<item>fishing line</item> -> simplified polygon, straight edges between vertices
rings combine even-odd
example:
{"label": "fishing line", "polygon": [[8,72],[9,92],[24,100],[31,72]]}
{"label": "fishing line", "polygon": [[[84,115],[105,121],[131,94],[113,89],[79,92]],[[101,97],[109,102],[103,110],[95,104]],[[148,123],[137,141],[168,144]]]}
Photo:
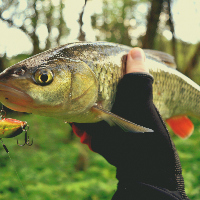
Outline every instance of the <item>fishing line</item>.
{"label": "fishing line", "polygon": [[11,162],[13,167],[14,167],[14,170],[17,176],[19,182],[22,189],[24,198],[27,199],[28,199],[28,197],[23,184],[20,178],[15,165],[9,153],[9,151],[5,144],[4,145],[3,141],[1,137],[0,140],[4,149],[6,152]]}

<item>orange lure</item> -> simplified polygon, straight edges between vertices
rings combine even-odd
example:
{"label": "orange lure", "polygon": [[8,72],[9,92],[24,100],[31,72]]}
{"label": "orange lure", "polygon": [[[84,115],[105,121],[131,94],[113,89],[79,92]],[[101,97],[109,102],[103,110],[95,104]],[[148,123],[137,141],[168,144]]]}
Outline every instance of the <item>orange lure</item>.
{"label": "orange lure", "polygon": [[0,120],[0,138],[9,138],[14,137],[18,135],[23,132],[24,128],[27,126],[27,122],[25,122],[18,120],[10,118],[4,118]]}

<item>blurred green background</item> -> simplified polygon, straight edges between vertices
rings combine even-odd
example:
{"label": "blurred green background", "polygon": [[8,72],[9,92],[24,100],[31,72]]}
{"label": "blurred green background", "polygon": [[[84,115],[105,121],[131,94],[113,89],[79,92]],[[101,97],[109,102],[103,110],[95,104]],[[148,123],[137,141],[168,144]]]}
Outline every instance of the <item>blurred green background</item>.
{"label": "blurred green background", "polygon": [[[138,47],[160,50],[172,54],[177,62],[178,70],[187,75],[200,85],[200,64],[199,60],[200,50],[200,2],[195,0],[87,0],[0,0],[0,71],[19,61],[53,47],[70,42],[104,40]],[[4,200],[17,199],[44,200],[63,199],[96,200],[111,199],[117,187],[117,181],[115,177],[115,168],[109,164],[99,155],[90,151],[85,145],[80,144],[79,139],[74,136],[69,125],[56,119],[13,112],[7,109],[7,116],[28,122],[30,129],[28,133],[35,143],[30,147],[26,146],[22,147],[17,146],[15,139],[19,138],[19,143],[24,143],[24,134],[20,135],[15,138],[2,140],[10,152],[11,161],[4,149],[0,145],[0,199]],[[200,154],[199,150],[200,140],[200,121],[192,118],[196,129],[190,138],[183,140],[172,134],[173,138],[180,156],[186,188],[186,192],[190,198],[195,200],[200,199]]]}
{"label": "blurred green background", "polygon": [[[55,199],[64,200],[68,199],[73,200],[94,200],[111,199],[117,186],[117,181],[115,177],[115,167],[107,163],[105,159],[99,155],[89,150],[85,145],[81,144],[78,138],[71,134],[71,129],[69,125],[55,119],[30,115],[18,115],[10,114],[10,116],[21,120],[27,121],[30,127],[29,133],[30,139],[34,138],[34,143],[31,147],[25,146],[20,148],[16,143],[16,138],[2,140],[10,152],[12,163],[2,146],[0,149],[0,199],[5,200],[13,200],[26,199],[24,192],[25,190],[29,200],[53,200]],[[200,199],[200,187],[199,183],[200,177],[200,153],[199,149],[200,139],[200,125],[199,121],[192,119],[195,125],[195,131],[189,139],[183,140],[171,134],[175,143],[180,156],[186,187],[186,192],[191,199]],[[24,143],[24,133],[18,137],[20,143]],[[16,174],[15,168],[19,176],[20,182]]]}

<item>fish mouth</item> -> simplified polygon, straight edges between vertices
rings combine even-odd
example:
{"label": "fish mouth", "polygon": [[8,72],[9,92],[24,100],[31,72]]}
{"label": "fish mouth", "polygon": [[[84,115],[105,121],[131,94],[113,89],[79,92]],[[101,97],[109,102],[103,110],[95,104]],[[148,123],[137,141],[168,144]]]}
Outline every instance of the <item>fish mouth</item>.
{"label": "fish mouth", "polygon": [[11,86],[6,85],[2,83],[0,83],[0,102],[7,107],[13,110],[21,112],[28,112],[28,110],[27,105],[28,105],[33,102],[33,100],[30,96],[19,89]]}

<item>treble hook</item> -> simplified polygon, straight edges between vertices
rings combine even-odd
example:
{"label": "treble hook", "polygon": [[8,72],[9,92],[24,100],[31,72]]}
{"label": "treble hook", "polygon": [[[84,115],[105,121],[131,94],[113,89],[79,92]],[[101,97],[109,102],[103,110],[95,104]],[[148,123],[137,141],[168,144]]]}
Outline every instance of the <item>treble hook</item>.
{"label": "treble hook", "polygon": [[26,145],[31,146],[33,144],[33,140],[32,138],[32,143],[30,144],[29,140],[29,136],[27,136],[27,132],[29,128],[28,124],[27,127],[27,129],[24,128],[21,130],[25,131],[25,143],[21,145],[19,144],[18,143],[18,138],[17,140],[17,144],[20,146],[22,146]]}

